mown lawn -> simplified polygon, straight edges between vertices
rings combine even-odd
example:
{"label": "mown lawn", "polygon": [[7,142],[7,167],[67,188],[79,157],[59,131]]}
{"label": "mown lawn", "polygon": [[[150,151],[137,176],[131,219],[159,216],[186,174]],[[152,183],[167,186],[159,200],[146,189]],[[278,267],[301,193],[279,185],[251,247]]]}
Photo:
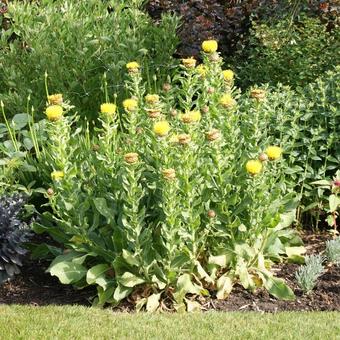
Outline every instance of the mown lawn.
{"label": "mown lawn", "polygon": [[340,313],[334,312],[291,312],[272,314],[246,313],[219,313],[215,312],[192,314],[135,314],[115,313],[111,311],[77,306],[57,306],[41,307],[19,306],[0,306],[0,339],[152,339],[276,339],[340,339]]}

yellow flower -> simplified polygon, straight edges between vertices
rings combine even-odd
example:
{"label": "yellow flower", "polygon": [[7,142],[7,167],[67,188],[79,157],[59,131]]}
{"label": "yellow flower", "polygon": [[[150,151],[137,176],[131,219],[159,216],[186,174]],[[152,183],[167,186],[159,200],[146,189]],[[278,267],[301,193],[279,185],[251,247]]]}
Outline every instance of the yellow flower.
{"label": "yellow flower", "polygon": [[159,95],[155,94],[147,94],[145,97],[145,101],[149,104],[156,104],[158,103],[160,98],[159,99]]}
{"label": "yellow flower", "polygon": [[198,111],[191,111],[182,115],[181,118],[182,122],[187,123],[192,123],[200,121],[201,117],[201,113]]}
{"label": "yellow flower", "polygon": [[254,175],[259,174],[261,172],[262,168],[262,163],[258,160],[249,160],[246,164],[246,169],[249,174]]}
{"label": "yellow flower", "polygon": [[63,95],[61,94],[53,94],[48,96],[48,103],[51,105],[61,105],[63,102]]}
{"label": "yellow flower", "polygon": [[230,94],[224,94],[220,99],[220,104],[225,107],[227,108],[231,108],[231,107],[235,106],[236,102],[231,96]]}
{"label": "yellow flower", "polygon": [[170,130],[170,126],[168,122],[166,121],[160,121],[155,123],[153,129],[155,134],[162,137],[167,135],[168,134]]}
{"label": "yellow flower", "polygon": [[223,70],[222,73],[225,81],[229,82],[233,80],[234,78],[234,72],[232,70],[228,69],[229,70]]}
{"label": "yellow flower", "polygon": [[100,107],[101,113],[109,115],[113,115],[116,111],[116,105],[112,103],[103,103]]}
{"label": "yellow flower", "polygon": [[140,65],[135,61],[131,61],[133,62],[130,62],[126,64],[126,68],[127,68],[129,72],[135,73],[139,71]]}
{"label": "yellow flower", "polygon": [[137,109],[138,105],[138,104],[137,100],[136,100],[132,98],[128,99],[127,99],[123,101],[123,106],[125,110],[129,112],[134,111]]}
{"label": "yellow flower", "polygon": [[63,108],[59,105],[52,105],[47,107],[45,112],[48,119],[48,120],[53,121],[58,121],[63,115]]}
{"label": "yellow flower", "polygon": [[188,58],[182,59],[182,62],[185,67],[190,68],[194,68],[196,65],[196,60],[192,57]]}
{"label": "yellow flower", "polygon": [[208,41],[203,41],[202,46],[203,51],[207,53],[212,53],[216,52],[218,48],[218,44],[216,40],[206,40]]}
{"label": "yellow flower", "polygon": [[53,171],[51,174],[51,176],[52,180],[59,181],[64,177],[64,172],[62,171]]}
{"label": "yellow flower", "polygon": [[197,66],[196,70],[200,76],[204,78],[205,77],[207,73],[207,69],[205,65],[201,64]]}
{"label": "yellow flower", "polygon": [[282,154],[283,150],[280,147],[276,146],[269,146],[266,150],[265,152],[270,160],[276,160],[280,158]]}

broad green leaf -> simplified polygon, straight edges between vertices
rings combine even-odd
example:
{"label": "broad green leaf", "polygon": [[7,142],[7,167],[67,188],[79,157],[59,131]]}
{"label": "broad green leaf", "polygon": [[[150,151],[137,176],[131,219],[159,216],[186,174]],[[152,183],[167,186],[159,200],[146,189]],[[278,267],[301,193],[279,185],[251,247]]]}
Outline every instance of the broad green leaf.
{"label": "broad green leaf", "polygon": [[318,185],[330,187],[330,181],[324,180],[317,180],[319,181],[315,181],[310,184],[314,185]]}
{"label": "broad green leaf", "polygon": [[189,274],[184,274],[180,276],[177,281],[177,285],[178,291],[181,291],[185,293],[196,294],[200,294],[200,288],[192,283],[191,278]]}
{"label": "broad green leaf", "polygon": [[96,208],[100,214],[107,218],[109,224],[111,222],[113,217],[112,215],[112,211],[108,208],[107,203],[105,198],[95,198],[93,201],[95,205]]}
{"label": "broad green leaf", "polygon": [[123,286],[131,288],[137,285],[141,284],[145,282],[145,280],[129,272],[125,272],[118,280],[120,284],[124,285]]}
{"label": "broad green leaf", "polygon": [[338,207],[340,204],[340,198],[339,198],[335,195],[333,194],[329,196],[329,203],[330,211],[332,212],[336,211]]}
{"label": "broad green leaf", "polygon": [[285,250],[288,257],[289,258],[293,256],[300,255],[304,254],[306,252],[306,248],[303,246],[299,246],[301,247],[285,247]]}
{"label": "broad green leaf", "polygon": [[124,258],[127,263],[133,266],[139,266],[139,261],[137,260],[135,255],[134,255],[130,252],[124,249],[123,249],[122,253],[122,257]]}
{"label": "broad green leaf", "polygon": [[132,291],[132,288],[125,287],[120,285],[118,285],[114,292],[114,294],[113,296],[115,301],[119,302],[120,301],[127,297]]}
{"label": "broad green leaf", "polygon": [[110,287],[107,289],[101,288],[103,287],[98,287],[97,291],[98,293],[98,304],[99,306],[103,306],[106,303],[110,303],[114,302],[113,299],[114,287]]}
{"label": "broad green leaf", "polygon": [[105,276],[105,274],[110,267],[106,264],[99,264],[87,270],[86,280],[89,285],[93,284],[97,284],[103,288],[104,290],[106,289],[109,282],[109,281]]}
{"label": "broad green leaf", "polygon": [[57,276],[62,284],[70,284],[76,282],[80,280],[86,275],[87,269],[83,266],[79,264],[77,264],[73,262],[62,261],[50,266],[48,270],[52,276]]}
{"label": "broad green leaf", "polygon": [[203,268],[199,262],[197,261],[196,260],[197,271],[200,278],[205,280],[208,283],[214,283],[214,282],[210,276],[208,274]]}
{"label": "broad green leaf", "polygon": [[141,311],[141,310],[147,302],[147,298],[142,298],[138,300],[135,306],[136,310],[137,313]]}
{"label": "broad green leaf", "polygon": [[157,294],[153,294],[147,298],[146,310],[149,312],[154,312],[158,309],[159,305],[159,301],[161,296],[161,293]]}
{"label": "broad green leaf", "polygon": [[232,290],[233,284],[232,280],[228,275],[224,274],[218,279],[216,284],[217,286],[217,293],[216,295],[217,299],[225,299],[228,297]]}
{"label": "broad green leaf", "polygon": [[269,274],[262,271],[261,270],[261,274],[259,271],[259,276],[262,278],[264,286],[268,291],[270,294],[279,299],[286,300],[295,300],[295,296],[294,293],[291,288],[287,286],[283,279],[274,277]]}
{"label": "broad green leaf", "polygon": [[294,209],[292,210],[287,212],[280,215],[280,221],[276,227],[274,228],[277,230],[278,230],[290,227],[293,223],[295,221],[296,215],[296,210]]}
{"label": "broad green leaf", "polygon": [[245,289],[254,290],[255,288],[255,284],[252,279],[251,275],[249,274],[248,269],[244,260],[242,258],[237,261],[236,269],[235,273],[239,276],[240,281],[242,285]]}
{"label": "broad green leaf", "polygon": [[210,256],[208,262],[211,264],[215,264],[223,268],[227,266],[230,261],[231,256],[223,255],[219,255],[215,256]]}

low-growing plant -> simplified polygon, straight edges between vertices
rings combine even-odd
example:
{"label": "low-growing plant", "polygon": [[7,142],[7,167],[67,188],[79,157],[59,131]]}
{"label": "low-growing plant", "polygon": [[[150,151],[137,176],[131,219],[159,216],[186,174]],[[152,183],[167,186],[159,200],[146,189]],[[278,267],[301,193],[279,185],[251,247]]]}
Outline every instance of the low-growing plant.
{"label": "low-growing plant", "polygon": [[324,257],[320,255],[311,255],[305,257],[305,265],[300,267],[296,273],[296,279],[299,286],[305,293],[310,293],[314,288],[316,286],[317,280],[322,274],[324,270],[323,261],[324,263]]}
{"label": "low-growing plant", "polygon": [[170,60],[178,42],[176,35],[179,19],[167,13],[156,24],[140,8],[144,1],[137,0],[125,1],[112,0],[108,1],[87,0],[71,1],[11,1],[8,6],[8,11],[4,14],[10,24],[7,30],[2,30],[0,37],[0,65],[1,69],[0,80],[0,97],[6,104],[10,116],[22,112],[26,105],[26,96],[31,95],[31,103],[39,113],[45,105],[41,95],[44,91],[44,75],[46,71],[52,75],[50,88],[63,92],[81,112],[81,119],[95,117],[96,103],[101,102],[104,95],[100,76],[105,72],[110,85],[108,89],[110,94],[116,93],[120,99],[124,94],[122,66],[130,60],[137,60],[145,65],[142,71],[144,75],[155,74],[156,78],[148,78],[148,86],[153,88],[158,82],[163,81],[170,69]]}
{"label": "low-growing plant", "polygon": [[161,92],[148,92],[146,83],[142,77],[140,64],[134,61],[127,64],[128,79],[125,85],[130,96],[121,103],[106,97],[106,102],[98,108],[100,124],[93,134],[89,128],[76,128],[79,117],[69,105],[65,105],[61,95],[49,95],[45,123],[48,139],[40,143],[40,177],[46,179],[46,197],[53,212],[42,213],[40,222],[34,224],[34,230],[39,233],[46,232],[63,245],[63,254],[55,258],[48,271],[59,278],[62,283],[75,285],[80,288],[89,285],[96,285],[98,293],[95,303],[102,305],[106,303],[117,304],[126,297],[135,302],[137,310],[144,308],[152,312],[168,303],[178,310],[200,308],[194,296],[214,294],[221,299],[227,298],[236,281],[251,291],[264,286],[274,297],[293,300],[294,294],[282,279],[274,277],[270,270],[273,261],[280,261],[288,252],[293,255],[295,246],[301,245],[301,241],[289,227],[294,220],[297,201],[292,193],[286,195],[282,170],[287,166],[280,140],[269,135],[268,120],[261,109],[266,99],[266,91],[258,89],[242,95],[233,86],[234,75],[232,70],[221,70],[222,61],[215,41],[207,41],[202,44],[204,63],[196,67],[196,59],[185,58],[173,78],[169,77]]}
{"label": "low-growing plant", "polygon": [[327,257],[328,261],[337,265],[338,267],[340,264],[340,237],[335,238],[337,239],[327,241],[326,244],[326,248],[325,253]]}
{"label": "low-growing plant", "polygon": [[21,221],[20,216],[21,211],[25,202],[24,198],[19,195],[14,195],[12,196],[2,196],[0,199],[0,284],[14,277],[14,275],[20,273],[20,266],[22,266],[22,260],[27,251],[22,245],[29,240],[30,231],[26,223]]}

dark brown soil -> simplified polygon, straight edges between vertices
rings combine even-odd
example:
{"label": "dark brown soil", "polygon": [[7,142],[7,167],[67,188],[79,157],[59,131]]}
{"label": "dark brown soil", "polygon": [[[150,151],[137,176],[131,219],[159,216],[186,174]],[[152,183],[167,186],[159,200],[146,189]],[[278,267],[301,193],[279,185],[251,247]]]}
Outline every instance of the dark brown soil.
{"label": "dark brown soil", "polygon": [[[203,310],[232,311],[259,311],[272,312],[289,310],[290,311],[340,311],[340,268],[333,266],[327,267],[324,274],[320,278],[316,287],[309,295],[304,295],[296,284],[295,275],[298,265],[289,263],[279,265],[274,268],[277,276],[285,279],[296,295],[296,300],[291,302],[281,301],[271,297],[265,290],[259,290],[253,294],[246,291],[240,286],[235,286],[233,291],[227,300],[222,300],[211,299],[203,302]],[[70,286],[60,284],[56,278],[45,272],[48,262],[28,261],[22,269],[22,273],[10,282],[0,286],[0,304],[25,304],[38,306],[54,304],[61,305],[75,304],[84,305],[90,305],[90,299],[95,295],[95,291],[92,287],[82,290],[76,290]],[[325,241],[331,237],[327,234],[304,234],[303,237],[308,254],[317,253],[324,250]],[[119,309],[128,310],[132,310],[130,303],[123,303]]]}

